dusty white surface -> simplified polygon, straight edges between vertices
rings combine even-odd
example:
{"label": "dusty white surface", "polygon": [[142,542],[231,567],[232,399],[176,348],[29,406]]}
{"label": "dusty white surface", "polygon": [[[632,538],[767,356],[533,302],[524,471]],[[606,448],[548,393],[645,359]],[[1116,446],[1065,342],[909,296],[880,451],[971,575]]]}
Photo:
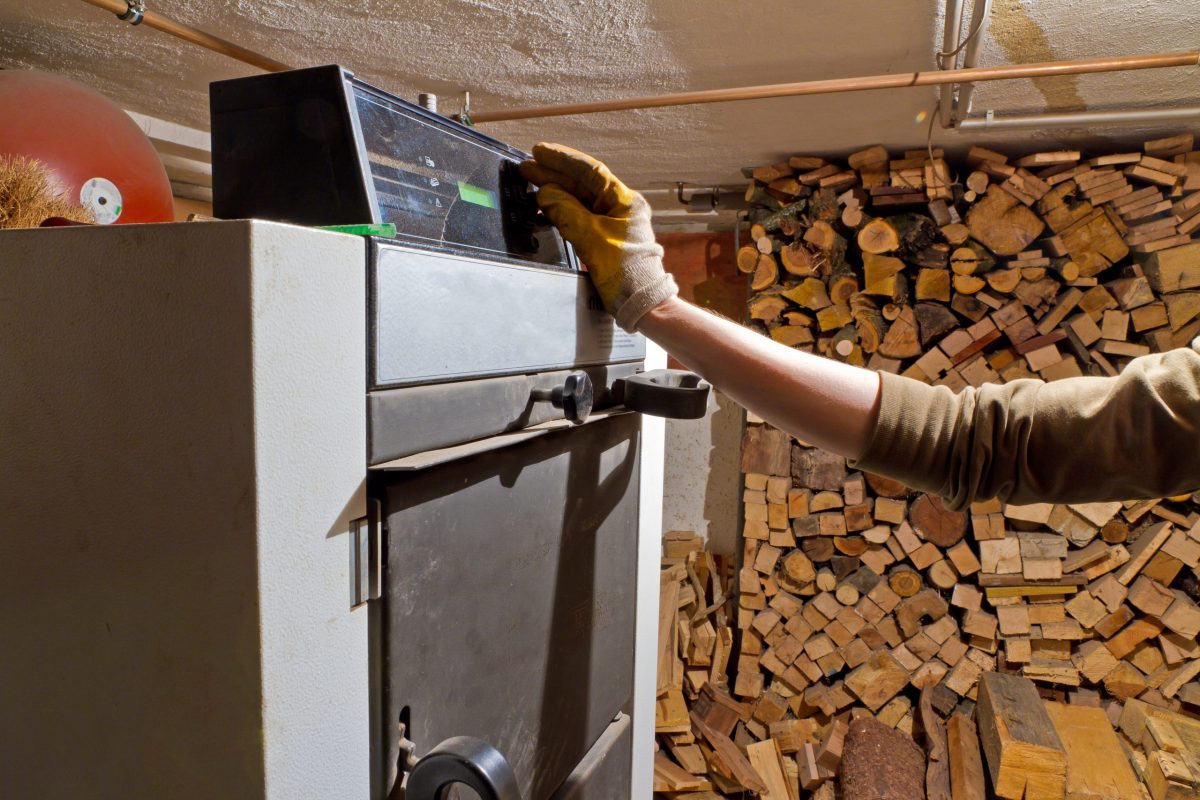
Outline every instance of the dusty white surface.
{"label": "dusty white surface", "polygon": [[668,420],[666,424],[666,460],[663,508],[663,529],[693,531],[705,538],[714,551],[731,555],[736,553],[740,505],[740,447],[742,424],[742,409],[722,393],[714,392],[707,416],[700,420]]}
{"label": "dusty white surface", "polygon": [[[456,111],[458,92],[470,89],[475,107],[489,109],[683,90],[930,69],[941,36],[939,0],[765,0],[753,4],[680,0],[430,0],[330,3],[324,0],[152,0],[150,7],[299,67],[339,62],[369,80],[411,99],[420,90],[441,94],[444,110]],[[769,100],[497,124],[485,129],[524,147],[541,138],[573,143],[608,160],[629,181],[645,189],[679,179],[708,184],[740,180],[739,169],[800,151],[841,153],[878,141],[897,148],[923,145],[926,133],[917,115],[932,108],[936,89],[919,88],[836,96]],[[79,0],[0,0],[0,66],[50,69],[89,82],[128,108],[194,126],[207,127],[206,86],[211,80],[253,73],[253,69],[144,28],[136,29]],[[1194,0],[1059,0],[996,0],[993,29],[985,45],[982,64],[1194,49]],[[981,87],[975,108],[1004,111],[1158,105],[1200,98],[1195,86],[1200,67],[1040,82],[1018,81]],[[1082,138],[1109,147],[1112,140],[1139,140],[1146,131],[1120,129],[993,134],[973,139],[1033,146]],[[964,145],[962,137],[952,134],[936,140]]]}
{"label": "dusty white surface", "polygon": [[0,797],[366,798],[369,792],[367,609],[350,610],[348,519],[364,514],[365,378],[363,243],[357,238],[264,223],[234,222],[0,231],[0,440],[0,730],[10,732],[0,753]]}
{"label": "dusty white surface", "polygon": [[[639,502],[639,533],[637,553],[637,572],[633,706],[632,761],[630,798],[648,798],[652,795],[656,688],[657,684],[657,637],[661,552],[661,539],[658,534],[662,529],[664,505],[664,419],[642,414]],[[655,343],[647,341],[646,370],[659,369],[667,367],[667,353]]]}

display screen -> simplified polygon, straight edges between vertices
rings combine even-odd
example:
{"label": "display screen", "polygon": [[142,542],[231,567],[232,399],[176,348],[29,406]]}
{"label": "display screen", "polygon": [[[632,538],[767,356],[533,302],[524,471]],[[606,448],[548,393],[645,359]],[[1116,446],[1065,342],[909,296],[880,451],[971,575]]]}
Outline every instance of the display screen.
{"label": "display screen", "polygon": [[357,85],[355,99],[381,221],[394,223],[401,237],[442,245],[456,245],[485,254],[500,255],[565,267],[568,262],[559,239],[537,209],[526,183],[517,173],[514,160],[450,125],[425,119],[413,110]]}

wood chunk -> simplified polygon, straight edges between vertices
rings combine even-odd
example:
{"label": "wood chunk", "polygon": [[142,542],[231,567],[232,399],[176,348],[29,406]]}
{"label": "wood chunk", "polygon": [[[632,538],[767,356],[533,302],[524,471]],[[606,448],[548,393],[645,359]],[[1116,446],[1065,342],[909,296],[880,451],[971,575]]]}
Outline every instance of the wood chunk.
{"label": "wood chunk", "polygon": [[1200,635],[1200,609],[1182,592],[1177,590],[1172,593],[1173,599],[1171,604],[1166,611],[1159,615],[1162,622],[1167,628],[1180,635],[1193,639]]}
{"label": "wood chunk", "polygon": [[1015,574],[1022,571],[1019,539],[1010,536],[1003,539],[989,540],[979,542],[980,550],[980,556],[983,572],[993,574]]}
{"label": "wood chunk", "polygon": [[1176,247],[1158,251],[1140,261],[1147,280],[1156,292],[1165,293],[1189,289],[1200,288],[1200,241]]}
{"label": "wood chunk", "polygon": [[930,589],[926,589],[913,596],[902,601],[897,608],[895,613],[896,621],[906,637],[914,636],[920,629],[923,620],[936,621],[946,614],[949,608],[945,600],[936,592]]}
{"label": "wood chunk", "polygon": [[1083,626],[1090,629],[1109,613],[1105,606],[1088,592],[1084,591],[1078,593],[1065,603],[1065,610]]}
{"label": "wood chunk", "polygon": [[1066,797],[1070,800],[1117,800],[1121,798],[1137,798],[1140,794],[1140,784],[1104,711],[1093,707],[1046,702],[1046,710],[1065,752],[1067,764]]}
{"label": "wood chunk", "polygon": [[980,737],[996,796],[1007,800],[1065,798],[1067,764],[1064,748],[1032,682],[1024,678],[992,672],[981,675],[977,710]]}
{"label": "wood chunk", "polygon": [[[819,449],[797,446],[792,448],[790,462],[790,473],[797,483],[814,490],[839,490],[847,474],[844,458]],[[788,474],[789,470],[785,469],[774,474]]]}
{"label": "wood chunk", "polygon": [[1104,679],[1103,684],[1107,692],[1122,701],[1135,697],[1147,688],[1146,680],[1142,673],[1126,661],[1119,661]]}
{"label": "wood chunk", "polygon": [[[709,783],[677,765],[671,761],[663,753],[654,753],[654,792],[687,792],[696,791],[709,787]],[[786,795],[780,800],[787,800]]]}
{"label": "wood chunk", "polygon": [[1163,624],[1156,620],[1144,618],[1135,620],[1109,639],[1105,645],[1118,660],[1124,658],[1143,642],[1159,634],[1163,629]]}
{"label": "wood chunk", "polygon": [[951,786],[951,795],[954,800],[985,800],[986,794],[984,770],[975,723],[969,715],[962,713],[953,713],[946,724]]}
{"label": "wood chunk", "polygon": [[1129,588],[1128,602],[1136,608],[1149,615],[1157,617],[1161,617],[1175,600],[1175,596],[1167,589],[1158,583],[1142,575],[1135,580]]}
{"label": "wood chunk", "polygon": [[1073,657],[1073,663],[1079,670],[1082,677],[1092,683],[1098,683],[1108,676],[1117,665],[1118,661],[1102,643],[1093,640],[1082,644]]}
{"label": "wood chunk", "polygon": [[784,432],[765,425],[748,425],[743,436],[742,446],[741,469],[742,473],[759,473],[767,475],[784,475],[789,474],[791,451],[790,437]]}
{"label": "wood chunk", "polygon": [[859,666],[846,676],[845,685],[863,704],[873,711],[877,711],[881,708],[909,683],[910,672],[886,649],[874,652],[867,662]]}
{"label": "wood chunk", "polygon": [[1190,800],[1196,796],[1196,788],[1197,778],[1181,757],[1165,751],[1156,751],[1148,757],[1144,778],[1153,800]]}
{"label": "wood chunk", "polygon": [[1023,603],[1019,605],[1003,606],[996,608],[996,613],[999,629],[1002,635],[1006,636],[1013,635],[1021,636],[1030,634],[1031,628],[1029,612],[1029,607]]}
{"label": "wood chunk", "polygon": [[711,745],[712,751],[729,775],[747,789],[761,794],[768,790],[766,785],[741,750],[729,738],[710,727],[694,710],[691,715],[693,729]]}
{"label": "wood chunk", "polygon": [[766,800],[791,800],[784,775],[781,761],[783,756],[773,738],[768,740],[751,744],[746,747],[747,758],[766,786],[766,791],[759,796]]}
{"label": "wood chunk", "polygon": [[1169,539],[1173,530],[1170,523],[1165,521],[1156,524],[1143,532],[1136,541],[1129,549],[1130,560],[1116,575],[1117,580],[1124,585],[1128,586],[1145,566],[1162,545]]}
{"label": "wood chunk", "polygon": [[927,494],[923,494],[913,502],[909,512],[909,518],[914,529],[927,541],[941,548],[949,548],[958,543],[965,534],[969,516],[964,512],[953,512],[947,509],[940,498]]}

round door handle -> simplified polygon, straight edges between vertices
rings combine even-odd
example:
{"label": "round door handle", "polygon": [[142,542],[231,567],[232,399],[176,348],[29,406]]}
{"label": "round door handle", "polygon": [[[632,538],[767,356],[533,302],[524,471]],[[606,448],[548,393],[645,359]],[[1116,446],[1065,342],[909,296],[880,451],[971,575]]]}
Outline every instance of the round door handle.
{"label": "round door handle", "polygon": [[409,774],[405,788],[405,800],[440,800],[444,790],[456,784],[468,785],[482,800],[522,800],[514,772],[504,756],[494,747],[480,739],[459,736],[444,740],[418,761]]}
{"label": "round door handle", "polygon": [[564,383],[549,390],[536,390],[531,394],[534,401],[549,401],[556,408],[563,410],[565,418],[576,424],[584,422],[591,413],[594,398],[592,381],[587,373],[580,371],[568,374]]}

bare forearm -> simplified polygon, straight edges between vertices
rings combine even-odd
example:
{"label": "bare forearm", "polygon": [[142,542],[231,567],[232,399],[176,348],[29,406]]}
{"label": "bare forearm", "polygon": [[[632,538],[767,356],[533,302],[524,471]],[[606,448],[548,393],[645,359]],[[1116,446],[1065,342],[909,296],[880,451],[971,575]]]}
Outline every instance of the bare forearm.
{"label": "bare forearm", "polygon": [[790,348],[674,297],[651,310],[641,320],[638,330],[664,347],[670,354],[712,383],[716,388],[767,421],[809,443],[855,460],[865,451],[873,428],[879,399],[879,376],[869,371]]}

